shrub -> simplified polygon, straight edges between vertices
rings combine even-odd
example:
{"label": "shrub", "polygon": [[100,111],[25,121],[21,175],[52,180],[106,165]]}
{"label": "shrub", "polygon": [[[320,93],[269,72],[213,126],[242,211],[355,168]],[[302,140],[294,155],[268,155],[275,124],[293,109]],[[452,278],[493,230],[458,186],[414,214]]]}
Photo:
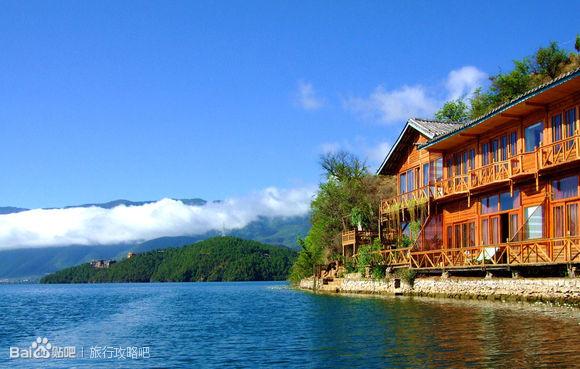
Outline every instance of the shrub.
{"label": "shrub", "polygon": [[402,269],[397,269],[396,273],[395,271],[397,277],[411,286],[412,286],[416,277],[416,271],[412,269],[406,268],[400,268]]}

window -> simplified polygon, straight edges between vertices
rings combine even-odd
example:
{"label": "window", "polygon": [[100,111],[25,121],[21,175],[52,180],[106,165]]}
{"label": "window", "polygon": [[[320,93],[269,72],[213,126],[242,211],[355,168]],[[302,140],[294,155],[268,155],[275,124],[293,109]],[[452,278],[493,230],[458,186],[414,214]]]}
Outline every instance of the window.
{"label": "window", "polygon": [[543,139],[543,132],[544,122],[539,122],[525,128],[525,152],[533,152],[536,148],[541,146]]}
{"label": "window", "polygon": [[470,222],[469,225],[469,235],[468,240],[469,238],[469,242],[468,246],[472,247],[475,246],[475,222]]}
{"label": "window", "polygon": [[513,156],[517,154],[517,132],[512,132],[510,135],[510,140],[509,147],[510,155]]}
{"label": "window", "polygon": [[481,212],[482,214],[486,214],[493,213],[498,211],[498,204],[499,196],[497,195],[494,195],[482,198],[481,202],[482,206]]}
{"label": "window", "polygon": [[446,162],[447,168],[447,178],[452,178],[453,176],[453,166],[452,159],[450,158],[448,158]]}
{"label": "window", "polygon": [[500,217],[496,216],[491,218],[491,244],[495,245],[500,243],[499,226],[499,218]]}
{"label": "window", "polygon": [[576,108],[568,109],[565,113],[565,118],[567,137],[573,137],[576,132]]}
{"label": "window", "polygon": [[526,219],[525,230],[526,235],[526,239],[538,239],[543,237],[543,210],[542,206],[533,206],[524,208],[524,214]]}
{"label": "window", "polygon": [[400,186],[399,191],[400,189],[400,194],[407,192],[406,189],[406,175],[407,174],[404,173],[400,174],[400,178],[399,182]]}
{"label": "window", "polygon": [[489,236],[488,219],[483,219],[481,222],[481,234],[482,240],[481,238],[482,245],[488,245],[489,243]]}
{"label": "window", "polygon": [[552,181],[552,185],[553,197],[554,200],[558,200],[573,197],[578,197],[578,176],[572,176],[561,179]]}
{"label": "window", "polygon": [[510,229],[509,235],[510,241],[519,241],[518,230],[519,226],[518,219],[518,214],[516,213],[512,213],[511,215],[510,213],[509,224],[509,231]]}
{"label": "window", "polygon": [[558,141],[562,139],[562,116],[563,115],[559,114],[552,117],[552,142],[554,142]]}
{"label": "window", "polygon": [[498,139],[495,139],[491,141],[491,150],[492,160],[493,162],[497,162],[499,159],[499,143]]}
{"label": "window", "polygon": [[452,228],[453,227],[449,226],[447,228],[447,246],[448,248],[452,248]]}
{"label": "window", "polygon": [[461,167],[462,174],[467,174],[468,170],[468,153],[466,150],[462,155],[462,169]]}
{"label": "window", "polygon": [[435,162],[435,177],[436,181],[441,181],[443,178],[443,160],[442,158],[438,158]]}
{"label": "window", "polygon": [[489,164],[489,143],[486,143],[482,145],[482,158],[483,164],[484,166]]}
{"label": "window", "polygon": [[560,205],[553,208],[553,236],[556,237],[563,237],[564,235],[564,206]]}
{"label": "window", "polygon": [[461,230],[460,225],[455,225],[454,230],[455,228],[455,235],[454,240],[453,247],[456,248],[460,247],[461,241]]}
{"label": "window", "polygon": [[415,190],[416,179],[414,170],[411,170],[407,171],[407,191],[410,192],[414,190]]}
{"label": "window", "polygon": [[567,207],[567,217],[566,222],[568,231],[568,235],[573,237],[578,235],[578,206],[577,202],[572,204],[568,204]]}
{"label": "window", "polygon": [[429,165],[428,163],[423,165],[423,186],[428,186],[429,184]]}
{"label": "window", "polygon": [[470,149],[469,152],[469,168],[470,170],[474,170],[475,168],[475,149]]}
{"label": "window", "polygon": [[501,158],[502,161],[507,160],[508,154],[508,143],[507,145],[508,140],[508,136],[507,135],[503,135],[500,140]]}
{"label": "window", "polygon": [[519,190],[514,190],[513,197],[509,192],[505,192],[500,194],[500,211],[504,211],[514,209],[519,207],[520,199],[520,195]]}

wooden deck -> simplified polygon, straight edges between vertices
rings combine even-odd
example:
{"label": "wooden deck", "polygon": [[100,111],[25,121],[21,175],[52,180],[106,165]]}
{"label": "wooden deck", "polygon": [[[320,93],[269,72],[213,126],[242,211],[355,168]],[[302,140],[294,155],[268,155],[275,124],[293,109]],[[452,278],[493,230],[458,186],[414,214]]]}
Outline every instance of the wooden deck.
{"label": "wooden deck", "polygon": [[408,248],[381,250],[380,252],[385,266],[438,270],[462,268],[476,268],[539,265],[580,264],[580,237],[564,237],[513,242],[496,245],[457,248],[423,251],[419,251]]}

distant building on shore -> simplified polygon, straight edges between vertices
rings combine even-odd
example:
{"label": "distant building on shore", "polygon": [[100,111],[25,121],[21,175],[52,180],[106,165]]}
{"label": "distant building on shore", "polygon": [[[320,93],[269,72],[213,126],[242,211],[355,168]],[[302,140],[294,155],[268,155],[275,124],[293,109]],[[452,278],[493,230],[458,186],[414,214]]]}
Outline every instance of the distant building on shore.
{"label": "distant building on shore", "polygon": [[90,266],[93,268],[98,269],[104,269],[108,268],[112,265],[116,263],[116,261],[114,260],[93,260],[90,262]]}

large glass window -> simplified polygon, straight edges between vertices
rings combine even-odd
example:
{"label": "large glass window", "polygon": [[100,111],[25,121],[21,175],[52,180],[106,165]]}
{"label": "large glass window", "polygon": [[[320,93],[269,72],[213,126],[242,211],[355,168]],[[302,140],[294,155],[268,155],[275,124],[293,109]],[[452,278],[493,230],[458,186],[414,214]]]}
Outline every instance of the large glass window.
{"label": "large glass window", "polygon": [[504,211],[514,209],[519,207],[520,199],[520,195],[519,190],[514,190],[513,197],[510,192],[505,192],[500,194],[500,211]]}
{"label": "large glass window", "polygon": [[481,212],[483,214],[493,213],[498,211],[498,204],[499,196],[497,195],[493,195],[486,197],[482,198],[481,203],[482,207]]}
{"label": "large glass window", "polygon": [[524,208],[524,213],[526,220],[525,231],[527,239],[538,239],[543,237],[543,210],[542,206],[533,206]]}
{"label": "large glass window", "polygon": [[429,184],[429,165],[428,163],[423,165],[423,186],[428,186]]}
{"label": "large glass window", "polygon": [[544,122],[539,122],[525,128],[525,151],[530,152],[534,151],[538,147],[540,147],[543,141],[543,134]]}
{"label": "large glass window", "polygon": [[553,198],[556,200],[579,196],[578,195],[578,176],[572,176],[561,179],[552,181]]}

